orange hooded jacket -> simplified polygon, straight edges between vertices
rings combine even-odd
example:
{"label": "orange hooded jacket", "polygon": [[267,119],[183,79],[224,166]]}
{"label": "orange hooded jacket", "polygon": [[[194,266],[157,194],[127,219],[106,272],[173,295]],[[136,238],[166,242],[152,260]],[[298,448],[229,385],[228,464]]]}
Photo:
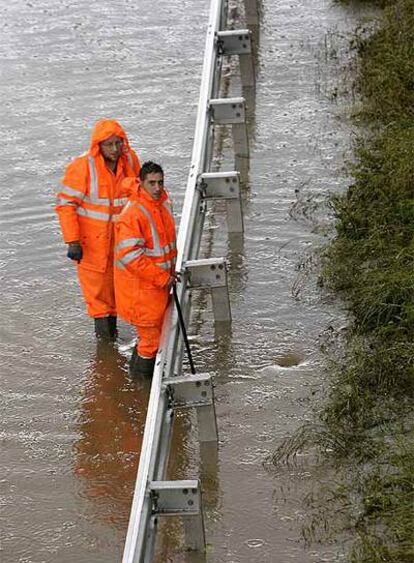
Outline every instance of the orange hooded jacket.
{"label": "orange hooded jacket", "polygon": [[[68,243],[78,241],[82,244],[83,256],[79,267],[99,272],[104,272],[113,256],[113,222],[121,211],[127,200],[121,186],[122,181],[127,177],[135,177],[139,174],[140,164],[138,157],[130,147],[127,136],[123,128],[115,120],[101,120],[96,123],[92,134],[90,147],[87,153],[73,160],[66,168],[62,183],[61,190],[57,196],[56,210],[59,216],[64,242]],[[113,135],[118,135],[123,141],[123,153],[119,159],[115,174],[108,168],[100,151],[99,144]]]}
{"label": "orange hooded jacket", "polygon": [[168,302],[169,292],[167,285],[170,275],[174,272],[177,253],[175,226],[170,199],[165,190],[158,201],[154,199],[134,180],[126,179],[124,183],[125,188],[129,188],[133,193],[115,224],[115,293],[118,314],[133,325],[144,327],[161,326]]}

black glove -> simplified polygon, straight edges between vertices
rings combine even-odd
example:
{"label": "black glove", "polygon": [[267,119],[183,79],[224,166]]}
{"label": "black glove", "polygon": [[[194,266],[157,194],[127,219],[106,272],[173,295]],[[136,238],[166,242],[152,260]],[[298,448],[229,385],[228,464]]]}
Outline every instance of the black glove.
{"label": "black glove", "polygon": [[81,244],[78,242],[73,242],[68,244],[68,246],[67,257],[78,262],[78,264],[81,260],[83,254]]}

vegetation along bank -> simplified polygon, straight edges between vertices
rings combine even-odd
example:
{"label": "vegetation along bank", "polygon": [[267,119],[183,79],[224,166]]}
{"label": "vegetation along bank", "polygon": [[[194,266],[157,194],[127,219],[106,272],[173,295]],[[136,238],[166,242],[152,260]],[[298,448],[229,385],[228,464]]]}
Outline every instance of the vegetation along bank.
{"label": "vegetation along bank", "polygon": [[[288,453],[316,442],[324,453],[333,458],[340,481],[331,497],[338,508],[341,523],[334,534],[345,530],[352,539],[349,560],[354,563],[414,562],[414,247],[414,0],[358,0],[366,5],[379,7],[378,18],[369,27],[361,25],[351,39],[350,46],[354,53],[354,90],[358,93],[351,118],[359,135],[349,169],[352,183],[346,193],[332,197],[331,203],[336,219],[336,235],[324,252],[322,277],[324,285],[342,296],[350,312],[350,323],[341,342],[341,360],[336,359],[332,365],[330,388],[319,423],[304,428],[280,448],[273,458],[275,463]],[[326,512],[332,508],[325,502]]]}

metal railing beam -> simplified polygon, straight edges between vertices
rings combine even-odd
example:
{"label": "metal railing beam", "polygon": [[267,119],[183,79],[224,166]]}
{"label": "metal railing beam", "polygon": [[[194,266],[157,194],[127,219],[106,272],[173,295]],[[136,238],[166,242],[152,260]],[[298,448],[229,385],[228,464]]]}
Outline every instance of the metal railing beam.
{"label": "metal railing beam", "polygon": [[[189,548],[204,549],[204,536],[200,488],[198,484],[191,487],[198,504],[196,521],[190,510],[184,510],[183,497],[187,482],[165,481],[168,463],[174,412],[175,408],[196,407],[200,441],[204,444],[217,442],[217,431],[215,415],[213,385],[209,376],[180,377],[183,352],[176,312],[172,302],[165,316],[160,344],[153,376],[139,464],[122,562],[127,563],[150,563],[153,557],[159,515],[182,514],[185,521],[184,529],[193,530],[189,537]],[[216,320],[231,320],[227,283],[227,274],[224,259],[199,261],[198,257],[208,198],[226,196],[219,184],[227,177],[209,176],[214,140],[213,125],[226,117],[226,110],[233,112],[232,131],[237,159],[247,157],[244,116],[244,99],[220,100],[220,80],[222,63],[223,45],[230,51],[235,49],[234,34],[223,33],[227,18],[228,0],[211,0],[192,155],[177,239],[178,252],[176,270],[183,276],[176,289],[185,322],[188,322],[191,303],[191,285],[198,287],[204,283],[210,287]],[[226,203],[233,217],[228,230],[241,231],[242,227],[238,172],[230,172],[233,192]],[[244,39],[239,56],[244,57],[250,49]],[[204,193],[200,186],[203,182],[203,173],[209,189]],[[250,33],[243,29],[244,37],[250,37]],[[226,105],[230,101],[236,108]]]}

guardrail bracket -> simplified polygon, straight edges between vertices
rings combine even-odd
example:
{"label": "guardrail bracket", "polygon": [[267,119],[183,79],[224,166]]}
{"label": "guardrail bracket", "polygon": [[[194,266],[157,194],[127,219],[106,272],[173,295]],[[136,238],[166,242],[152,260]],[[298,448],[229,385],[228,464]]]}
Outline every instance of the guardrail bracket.
{"label": "guardrail bracket", "polygon": [[214,398],[213,383],[210,375],[198,374],[193,376],[176,377],[165,379],[163,383],[169,390],[170,395],[173,408],[186,408],[195,407],[196,409],[198,420],[199,438],[200,442],[217,442],[218,438],[217,431],[216,417],[214,403]]}
{"label": "guardrail bracket", "polygon": [[219,31],[217,35],[220,49],[222,54],[227,55],[251,54],[251,31],[244,29],[240,30]]}
{"label": "guardrail bracket", "polygon": [[213,310],[215,321],[231,321],[231,315],[229,298],[227,280],[227,266],[224,258],[211,258],[207,259],[192,260],[184,263],[184,268],[189,274],[189,281],[190,287],[197,288],[209,288],[211,292],[213,306]]}
{"label": "guardrail bracket", "polygon": [[243,233],[243,219],[240,189],[240,173],[235,171],[230,172],[225,172],[205,173],[200,176],[200,186],[202,190],[203,197],[208,200],[221,199],[226,201],[227,219],[228,229],[229,233]]}
{"label": "guardrail bracket", "polygon": [[243,88],[250,88],[255,86],[255,77],[252,53],[251,36],[251,31],[246,29],[239,30],[221,31],[217,33],[219,48],[222,54],[228,56],[235,55],[239,55],[240,70],[241,80]]}
{"label": "guardrail bracket", "polygon": [[239,98],[231,98],[211,99],[209,103],[210,111],[215,124],[222,125],[231,125],[235,157],[235,169],[240,172],[241,180],[243,184],[247,184],[249,165],[249,149],[246,122],[245,99],[241,97]]}
{"label": "guardrail bracket", "polygon": [[241,97],[237,97],[235,98],[224,98],[210,99],[209,104],[210,109],[215,124],[224,125],[228,124],[245,123],[245,100]]}
{"label": "guardrail bracket", "polygon": [[205,551],[205,536],[202,509],[201,492],[199,480],[178,480],[176,481],[152,481],[149,486],[152,503],[152,511],[153,515],[166,516],[180,516],[184,518],[184,524],[187,546],[190,550]]}

